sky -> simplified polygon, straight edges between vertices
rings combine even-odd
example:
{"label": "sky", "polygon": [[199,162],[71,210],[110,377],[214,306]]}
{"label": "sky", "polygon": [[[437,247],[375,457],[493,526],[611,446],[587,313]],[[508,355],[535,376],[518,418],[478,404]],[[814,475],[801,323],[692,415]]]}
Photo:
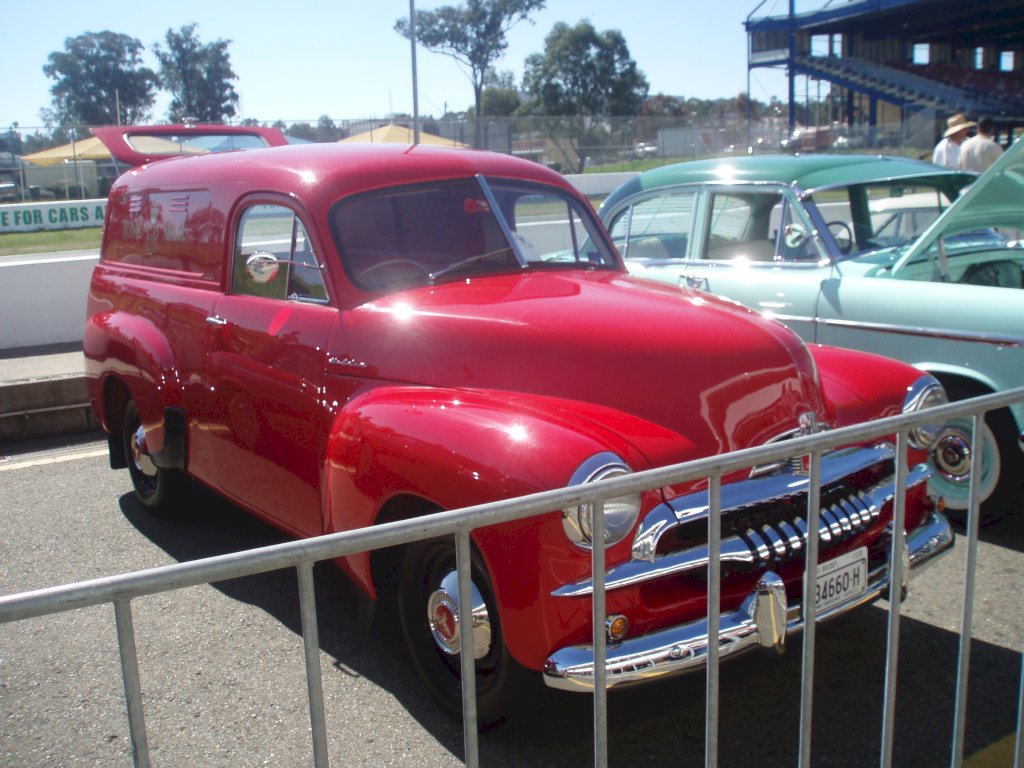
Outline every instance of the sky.
{"label": "sky", "polygon": [[[110,31],[136,37],[145,47],[144,64],[158,69],[152,46],[163,42],[166,32],[195,22],[200,43],[229,40],[230,63],[238,78],[233,84],[241,99],[238,117],[268,122],[314,122],[325,113],[336,122],[413,112],[411,45],[393,29],[396,19],[409,16],[409,0],[300,0],[270,1],[178,0],[172,3],[125,3],[121,0],[36,0],[29,2],[4,2],[0,11],[0,44],[6,64],[0,79],[0,129],[17,122],[24,132],[43,125],[39,112],[51,105],[50,81],[41,71],[50,53],[64,50],[64,40],[88,32]],[[519,84],[527,56],[544,50],[544,39],[556,23],[588,19],[599,32],[615,28],[623,33],[631,54],[650,84],[650,93],[707,99],[733,97],[747,89],[745,18],[757,8],[757,16],[787,13],[787,0],[549,0],[546,9],[513,27],[507,36],[508,48],[495,68],[512,73]],[[461,111],[473,106],[470,78],[452,58],[417,48],[416,59],[420,116],[441,116],[446,110]],[[786,94],[783,72],[758,68],[751,73],[751,96],[762,101]],[[416,0],[416,11],[461,4],[461,0]],[[160,93],[151,122],[164,122],[169,96]]]}

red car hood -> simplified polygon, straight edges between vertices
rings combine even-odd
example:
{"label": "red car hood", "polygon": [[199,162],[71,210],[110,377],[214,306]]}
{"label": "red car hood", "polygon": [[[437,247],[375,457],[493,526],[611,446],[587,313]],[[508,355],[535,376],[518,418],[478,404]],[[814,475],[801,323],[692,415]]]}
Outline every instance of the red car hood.
{"label": "red car hood", "polygon": [[418,385],[483,389],[527,393],[601,405],[636,416],[685,436],[704,455],[757,445],[797,426],[799,414],[810,410],[827,419],[811,357],[799,338],[781,325],[731,303],[699,293],[630,278],[622,274],[537,272],[449,283],[388,296],[343,313],[341,342],[334,346],[367,377]]}

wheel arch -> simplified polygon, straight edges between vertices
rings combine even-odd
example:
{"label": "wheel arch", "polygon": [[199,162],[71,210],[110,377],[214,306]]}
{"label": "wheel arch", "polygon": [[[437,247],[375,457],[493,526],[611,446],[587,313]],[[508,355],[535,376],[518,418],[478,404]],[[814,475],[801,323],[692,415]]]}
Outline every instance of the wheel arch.
{"label": "wheel arch", "polygon": [[118,469],[127,467],[127,460],[122,449],[123,443],[124,421],[125,409],[132,396],[127,384],[120,378],[114,375],[108,375],[103,379],[101,398],[102,407],[101,412],[101,424],[107,435],[110,464],[111,468]]}
{"label": "wheel arch", "polygon": [[147,437],[158,451],[163,446],[165,408],[180,406],[183,398],[183,387],[180,378],[180,368],[171,342],[157,325],[147,319],[124,312],[112,312],[102,317],[90,319],[90,327],[103,325],[102,345],[94,333],[89,334],[91,341],[86,352],[87,368],[100,371],[94,379],[92,401],[100,406],[99,420],[108,435],[116,436],[121,432],[124,409],[129,399],[135,400],[141,418],[147,429]]}
{"label": "wheel arch", "polygon": [[[414,517],[442,509],[457,509],[566,486],[582,463],[596,454],[613,452],[638,471],[648,467],[639,449],[608,427],[589,421],[566,409],[566,404],[540,399],[535,401],[506,393],[388,386],[351,401],[349,412],[338,415],[329,443],[325,481],[329,530],[340,531]],[[581,577],[590,570],[589,553],[575,546],[566,535],[559,509],[547,514],[476,530],[471,536],[498,597],[498,608],[512,655],[532,665],[547,652],[546,635],[556,635],[562,623],[545,597],[567,578]],[[384,595],[393,586],[403,549],[399,548],[349,556],[339,563],[370,601]],[[608,556],[627,557],[631,538],[625,537]],[[508,623],[511,614],[528,620]],[[528,632],[517,625],[524,623],[534,629]]]}
{"label": "wheel arch", "polygon": [[[979,371],[940,363],[918,363],[915,367],[934,376],[946,388],[951,400],[959,399],[993,393],[998,391],[998,387],[990,378]],[[966,393],[959,398],[954,397],[954,392]]]}

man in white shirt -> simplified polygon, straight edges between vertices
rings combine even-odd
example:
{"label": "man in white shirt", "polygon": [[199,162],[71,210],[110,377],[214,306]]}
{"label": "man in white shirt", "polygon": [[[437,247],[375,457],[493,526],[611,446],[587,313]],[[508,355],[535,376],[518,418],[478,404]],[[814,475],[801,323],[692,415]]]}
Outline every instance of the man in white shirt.
{"label": "man in white shirt", "polygon": [[993,138],[995,132],[994,123],[990,116],[982,116],[977,123],[978,133],[964,142],[960,148],[960,168],[981,173],[993,164],[1003,153],[1003,148]]}
{"label": "man in white shirt", "polygon": [[961,145],[967,138],[969,129],[975,126],[974,122],[970,121],[961,113],[956,113],[946,120],[947,127],[943,138],[936,146],[933,151],[932,162],[946,167],[959,168]]}

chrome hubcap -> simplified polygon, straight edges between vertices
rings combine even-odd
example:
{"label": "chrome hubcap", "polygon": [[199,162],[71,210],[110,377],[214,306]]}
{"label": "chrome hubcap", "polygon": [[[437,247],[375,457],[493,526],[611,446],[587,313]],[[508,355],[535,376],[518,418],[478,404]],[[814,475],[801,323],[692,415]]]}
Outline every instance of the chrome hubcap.
{"label": "chrome hubcap", "polygon": [[959,431],[951,431],[942,435],[932,450],[935,465],[945,479],[951,482],[960,483],[966,482],[970,474],[972,456],[969,436]]}
{"label": "chrome hubcap", "polygon": [[146,444],[144,428],[140,425],[132,436],[130,442],[130,447],[133,463],[136,469],[143,474],[150,477],[154,477],[157,473],[157,469],[150,456],[147,449]]}
{"label": "chrome hubcap", "polygon": [[[461,642],[458,591],[458,573],[454,570],[446,574],[437,590],[430,595],[427,605],[427,616],[431,634],[437,646],[445,653],[454,656],[461,652]],[[471,610],[474,659],[478,660],[486,656],[491,647],[492,634],[490,621],[485,602],[476,586],[471,585]]]}

